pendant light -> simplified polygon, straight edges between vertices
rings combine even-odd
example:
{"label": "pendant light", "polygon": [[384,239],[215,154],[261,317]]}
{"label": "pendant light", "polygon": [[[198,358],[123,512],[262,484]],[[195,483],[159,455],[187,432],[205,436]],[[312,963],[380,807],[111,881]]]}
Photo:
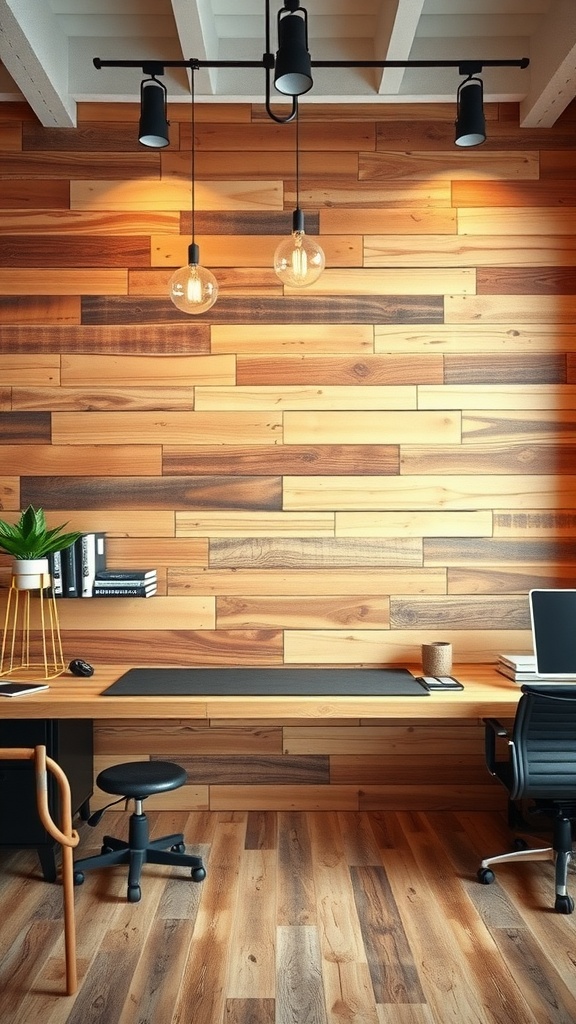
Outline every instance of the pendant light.
{"label": "pendant light", "polygon": [[325,267],[325,256],[321,247],[305,233],[304,216],[299,204],[299,122],[298,107],[296,107],[296,208],[292,214],[292,235],[280,243],[276,249],[274,256],[274,271],[283,284],[293,287],[306,287],[317,280]]}
{"label": "pendant light", "polygon": [[164,74],[164,68],[160,66],[160,70],[155,69],[150,72],[151,77],[141,82],[140,99],[139,141],[142,145],[153,148],[163,148],[169,145],[169,122],[167,118],[167,91],[165,85],[156,78],[156,74]]}
{"label": "pendant light", "polygon": [[470,74],[460,85],[457,92],[457,108],[455,144],[460,147],[472,147],[482,144],[486,139],[486,127],[483,106],[483,80]]}
{"label": "pendant light", "polygon": [[200,265],[199,247],[195,241],[195,99],[194,80],[195,68],[191,69],[191,89],[192,111],[191,128],[192,134],[191,157],[191,210],[192,218],[191,227],[192,241],[188,248],[188,264],[174,272],[169,281],[169,294],[174,305],[183,312],[191,314],[201,314],[210,309],[216,301],[218,294],[218,284],[214,275],[207,269]]}

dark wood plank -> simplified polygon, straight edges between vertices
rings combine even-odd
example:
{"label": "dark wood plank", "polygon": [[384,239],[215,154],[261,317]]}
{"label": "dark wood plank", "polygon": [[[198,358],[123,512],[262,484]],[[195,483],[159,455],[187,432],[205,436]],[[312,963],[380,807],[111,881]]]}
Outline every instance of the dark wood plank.
{"label": "dark wood plank", "polygon": [[[451,150],[454,144],[454,126],[446,122],[430,120],[406,121],[400,119],[396,121],[388,121],[376,124],[377,132],[376,150],[389,151],[440,151]],[[518,123],[508,122],[501,123],[490,121],[487,127],[487,138],[482,150],[505,151],[533,150],[574,147],[574,136],[569,124],[556,124],[550,128],[524,128],[518,131]]]}
{"label": "dark wood plank", "polygon": [[[6,324],[0,336],[0,351],[31,353],[56,352],[64,354],[139,354],[148,355],[210,353],[209,327],[206,323],[188,322],[169,325],[111,325],[83,326],[80,331],[76,325],[42,324],[32,327],[26,324]],[[74,324],[79,323],[79,300],[70,299],[71,302],[78,302],[78,315]],[[0,320],[2,302],[0,298]]]}
{"label": "dark wood plank", "polygon": [[328,475],[339,474],[368,475],[372,474],[395,475],[399,472],[399,445],[322,445],[254,446],[229,448],[221,446],[163,446],[163,472],[164,476],[177,475],[206,475],[209,471],[232,475]]}
{"label": "dark wood plank", "polygon": [[44,152],[2,153],[2,176],[50,179],[87,180],[95,179],[114,180],[148,179],[160,178],[160,155],[151,151],[145,152],[140,146],[139,151],[130,156],[117,152],[113,153],[95,149],[82,153],[72,151],[64,152]]}
{"label": "dark wood plank", "polygon": [[279,925],[294,926],[317,924],[317,911],[312,872],[312,849],[306,814],[298,811],[282,811],[277,814],[278,828],[278,875],[279,897],[277,920]]}
{"label": "dark wood plank", "polygon": [[19,412],[0,413],[0,436],[5,444],[50,444],[51,434],[51,418],[48,412],[23,413]]}
{"label": "dark wood plank", "polygon": [[277,816],[275,812],[251,811],[247,813],[247,820],[245,844],[245,849],[276,849],[278,833],[277,830]]}
{"label": "dark wood plank", "polygon": [[576,275],[573,267],[478,267],[476,272],[477,288],[477,294],[525,294],[529,295],[546,294],[574,294],[576,290]]}
{"label": "dark wood plank", "polygon": [[[221,296],[202,322],[227,324],[242,323],[431,323],[443,323],[443,296],[340,296],[320,297],[308,296],[268,298],[255,295],[247,298]],[[82,301],[82,324],[160,323],[183,322],[187,317],[163,297],[155,298],[120,296],[83,296]]]}
{"label": "dark wood plank", "polygon": [[150,239],[146,236],[111,237],[95,236],[82,236],[68,237],[64,235],[52,236],[31,235],[27,236],[3,235],[0,250],[0,267],[24,267],[48,265],[52,267],[72,268],[103,267],[150,267]]}
{"label": "dark wood plank", "polygon": [[464,444],[460,446],[410,446],[401,457],[401,473],[406,474],[444,474],[448,473],[465,474],[484,474],[505,475],[509,474],[572,475],[576,468],[576,444],[554,443],[547,444],[497,441],[491,444]]}
{"label": "dark wood plank", "polygon": [[251,998],[241,999],[236,998],[226,1000],[226,1024],[275,1024],[275,1000]]}
{"label": "dark wood plank", "polygon": [[40,505],[45,508],[92,509],[246,509],[281,510],[281,481],[275,477],[239,477],[221,476],[154,478],[150,477],[126,477],[120,480],[110,477],[77,477],[73,480],[66,477],[23,477],[21,483],[21,500],[24,508],[29,504]]}
{"label": "dark wood plank", "polygon": [[508,567],[504,569],[494,568],[447,568],[447,593],[452,594],[482,594],[486,595],[507,594],[527,594],[530,589],[569,588],[574,587],[574,569],[572,565],[556,566],[554,559],[547,566],[527,565],[520,568]]}
{"label": "dark wood plank", "polygon": [[46,180],[36,181],[32,179],[25,180],[19,178],[14,180],[7,179],[2,181],[2,187],[0,191],[0,209],[32,209],[44,210],[49,209],[68,210],[70,206],[70,189],[69,180]]}
{"label": "dark wood plank", "polygon": [[328,785],[330,780],[329,759],[327,755],[277,755],[259,756],[243,754],[239,755],[219,755],[210,756],[194,756],[180,755],[178,761],[187,772],[190,784],[256,785],[260,784],[299,785]]}
{"label": "dark wood plank", "polygon": [[[12,392],[12,409],[17,410],[86,411],[112,411],[127,410],[138,411],[163,410],[167,411],[194,410],[194,397],[191,389],[177,388],[116,387],[40,388],[31,389],[13,387]],[[209,468],[207,463],[203,472],[206,473]]]}
{"label": "dark wood plank", "polygon": [[[195,211],[195,229],[197,235],[277,235],[288,234],[292,231],[290,211],[275,211],[271,210],[261,211],[230,211],[225,210],[216,212],[210,211]],[[306,233],[314,235],[319,234],[319,213],[306,210]],[[181,228],[180,233],[184,235],[191,234],[191,211],[183,211],[181,215]]]}
{"label": "dark wood plank", "polygon": [[574,564],[576,560],[576,540],[558,538],[542,539],[502,538],[424,538],[424,564],[429,566],[434,565],[471,566],[483,564],[500,565],[533,565],[540,563]]}
{"label": "dark wood plank", "polygon": [[[147,155],[138,142],[137,127],[134,123],[126,122],[104,121],[90,122],[84,121],[73,129],[44,127],[38,122],[26,122],[23,126],[23,151],[28,152],[40,151],[83,152],[139,152],[144,160]],[[159,154],[151,155],[159,158]]]}
{"label": "dark wood plank", "polygon": [[445,372],[444,383],[449,384],[486,384],[493,383],[510,384],[567,383],[566,357],[563,353],[555,354],[500,355],[492,353],[488,355],[471,353],[464,355],[447,354],[444,358],[445,364]]}

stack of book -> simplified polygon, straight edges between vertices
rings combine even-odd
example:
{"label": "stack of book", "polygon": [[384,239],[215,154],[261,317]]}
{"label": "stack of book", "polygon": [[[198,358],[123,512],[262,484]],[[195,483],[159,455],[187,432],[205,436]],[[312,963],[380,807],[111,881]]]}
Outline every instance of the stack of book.
{"label": "stack of book", "polygon": [[548,675],[543,677],[536,672],[536,660],[535,656],[526,654],[500,654],[497,663],[497,670],[509,678],[518,683],[543,682],[553,682],[556,678],[560,681],[565,681],[565,676],[560,676],[556,677]]}
{"label": "stack of book", "polygon": [[96,573],[93,588],[93,597],[151,597],[157,592],[157,573],[155,569],[103,569]]}
{"label": "stack of book", "polygon": [[83,534],[75,543],[63,550],[52,553],[49,557],[49,570],[51,574],[53,590],[56,597],[92,597],[96,572],[105,568],[106,562],[106,534],[92,532]]}

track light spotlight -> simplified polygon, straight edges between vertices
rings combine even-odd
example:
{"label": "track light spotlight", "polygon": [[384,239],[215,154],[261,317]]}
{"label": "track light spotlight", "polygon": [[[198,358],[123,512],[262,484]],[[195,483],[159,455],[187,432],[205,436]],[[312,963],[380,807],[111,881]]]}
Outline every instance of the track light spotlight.
{"label": "track light spotlight", "polygon": [[307,11],[299,6],[299,0],[286,0],[285,6],[278,12],[277,27],[279,48],[276,55],[274,85],[278,92],[294,97],[304,94],[312,88],[311,62],[308,46]]}
{"label": "track light spotlight", "polygon": [[169,145],[169,123],[167,119],[167,91],[165,85],[156,79],[155,74],[164,74],[164,67],[151,73],[152,77],[141,82],[140,93],[140,115],[138,139],[141,144],[153,148],[162,148]]}
{"label": "track light spotlight", "polygon": [[486,139],[486,129],[483,105],[483,83],[480,78],[470,75],[459,86],[457,94],[457,107],[455,145],[462,147],[472,147],[482,144]]}

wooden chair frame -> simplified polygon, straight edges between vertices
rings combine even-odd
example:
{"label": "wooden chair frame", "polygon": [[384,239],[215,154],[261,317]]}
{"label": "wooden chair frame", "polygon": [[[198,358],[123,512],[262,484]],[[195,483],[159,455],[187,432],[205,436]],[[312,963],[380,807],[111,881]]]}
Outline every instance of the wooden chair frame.
{"label": "wooden chair frame", "polygon": [[[75,928],[73,850],[78,845],[79,835],[72,827],[71,795],[69,782],[62,768],[51,758],[46,755],[46,748],[43,744],[32,748],[0,748],[0,760],[29,760],[33,762],[35,771],[37,809],[42,824],[46,830],[62,847],[62,877],[64,904],[65,959],[66,975],[66,995],[72,995],[77,989],[76,940]],[[61,814],[60,828],[56,825],[50,814],[48,800],[47,769],[53,774],[59,787]]]}

